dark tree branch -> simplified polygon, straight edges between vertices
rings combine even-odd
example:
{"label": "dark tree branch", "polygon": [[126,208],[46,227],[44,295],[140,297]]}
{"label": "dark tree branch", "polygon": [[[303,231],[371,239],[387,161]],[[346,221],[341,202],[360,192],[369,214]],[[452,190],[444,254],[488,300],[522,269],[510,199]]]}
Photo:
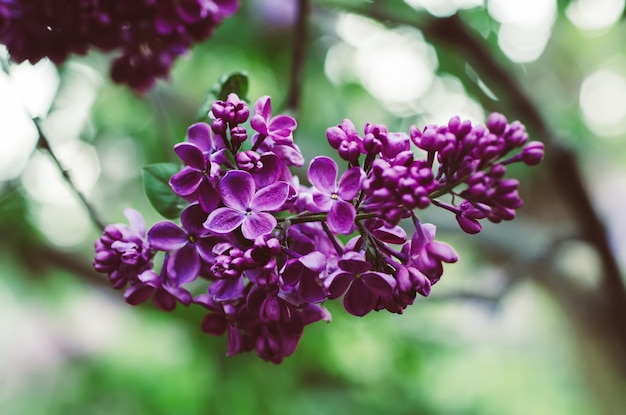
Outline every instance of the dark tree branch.
{"label": "dark tree branch", "polygon": [[289,88],[286,100],[286,107],[296,114],[300,105],[300,99],[303,86],[303,76],[306,59],[306,53],[308,37],[308,23],[311,10],[310,0],[298,0],[298,16],[294,28],[294,36],[292,54],[292,62]]}

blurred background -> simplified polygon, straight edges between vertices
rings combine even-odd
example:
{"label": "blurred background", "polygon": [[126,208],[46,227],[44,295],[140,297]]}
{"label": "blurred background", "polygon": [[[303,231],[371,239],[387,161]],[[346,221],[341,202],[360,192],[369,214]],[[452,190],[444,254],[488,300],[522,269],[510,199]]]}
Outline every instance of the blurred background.
{"label": "blurred background", "polygon": [[[372,1],[350,0],[247,0],[235,17],[226,20],[213,37],[176,63],[170,79],[143,97],[109,81],[107,56],[96,53],[74,58],[59,68],[47,61],[10,66],[10,75],[0,72],[0,413],[5,414],[387,414],[621,414],[626,406],[626,322],[622,272],[626,263],[626,29],[623,0],[414,0]],[[48,154],[36,149],[38,134],[28,114],[39,117],[52,147],[76,184],[106,223],[126,222],[121,211],[130,206],[144,213],[148,226],[161,219],[142,193],[141,167],[149,163],[178,160],[171,147],[183,139],[207,93],[224,73],[244,70],[250,78],[250,100],[271,94],[275,113],[289,109],[298,119],[295,137],[307,160],[322,153],[333,154],[325,138],[326,129],[349,117],[360,130],[365,122],[386,123],[392,132],[447,121],[453,114],[482,123],[494,109],[526,124],[532,139],[547,143],[546,163],[534,168],[511,168],[525,203],[516,221],[486,227],[479,236],[464,235],[450,216],[431,208],[419,216],[438,225],[438,236],[455,247],[461,260],[449,267],[429,298],[420,298],[401,315],[374,312],[359,320],[331,302],[332,324],[318,323],[307,327],[297,351],[278,366],[262,361],[252,354],[226,358],[226,340],[201,334],[202,311],[181,308],[166,314],[147,304],[132,308],[91,267],[94,240],[100,235],[80,201],[64,181]],[[286,107],[295,45],[303,54],[297,102]],[[298,41],[294,31],[300,4],[307,6],[307,38]]]}

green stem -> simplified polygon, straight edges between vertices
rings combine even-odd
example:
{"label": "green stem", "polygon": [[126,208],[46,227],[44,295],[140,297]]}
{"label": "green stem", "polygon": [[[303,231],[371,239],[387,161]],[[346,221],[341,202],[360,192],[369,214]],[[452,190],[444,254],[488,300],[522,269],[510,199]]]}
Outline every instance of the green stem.
{"label": "green stem", "polygon": [[[299,215],[281,218],[277,218],[278,223],[288,222],[291,224],[305,223],[312,222],[325,222],[329,213],[305,213]],[[374,218],[378,216],[378,214],[374,212],[370,212],[368,213],[360,213],[355,216],[355,221],[364,220]]]}

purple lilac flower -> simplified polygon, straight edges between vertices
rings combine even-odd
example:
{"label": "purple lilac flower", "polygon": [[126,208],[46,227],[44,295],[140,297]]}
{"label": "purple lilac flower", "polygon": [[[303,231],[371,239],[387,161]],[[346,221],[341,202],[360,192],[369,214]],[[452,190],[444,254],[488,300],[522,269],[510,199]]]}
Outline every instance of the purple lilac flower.
{"label": "purple lilac flower", "polygon": [[110,225],[106,226],[102,235],[95,243],[95,257],[93,265],[96,271],[106,273],[109,277],[112,286],[117,289],[122,288],[128,283],[136,280],[138,275],[152,267],[152,259],[154,255],[146,238],[145,223],[141,214],[133,209],[126,209],[124,213],[130,223],[130,227],[124,224]]}
{"label": "purple lilac flower", "polygon": [[326,256],[322,253],[318,251],[314,251],[306,255],[287,261],[281,274],[283,281],[285,287],[297,287],[298,295],[305,301],[311,303],[321,303],[326,297],[326,291],[323,286],[321,276],[326,267]]}
{"label": "purple lilac flower", "polygon": [[269,213],[280,209],[287,199],[289,191],[289,185],[285,182],[278,182],[257,191],[254,180],[250,174],[244,171],[235,170],[227,172],[218,185],[220,195],[225,207],[219,208],[210,213],[205,223],[205,227],[216,233],[229,233],[240,227],[243,235],[246,239],[253,240],[259,236],[270,233],[277,224],[276,219]]}
{"label": "purple lilac flower", "polygon": [[363,179],[363,172],[361,168],[357,167],[352,167],[344,173],[337,184],[338,169],[337,165],[331,158],[320,156],[313,159],[308,170],[308,177],[310,182],[314,185],[318,192],[313,194],[313,199],[315,204],[321,212],[328,212],[327,222],[330,230],[335,233],[346,234],[351,232],[354,226],[354,222],[356,215],[356,210],[352,202],[361,189],[361,183]]}
{"label": "purple lilac flower", "polygon": [[[427,296],[443,274],[443,264],[459,260],[453,247],[435,240],[435,225],[421,223],[414,210],[434,205],[452,212],[463,231],[477,234],[482,228],[480,220],[500,221],[513,219],[521,203],[518,180],[505,177],[507,165],[518,162],[533,166],[543,159],[543,144],[529,141],[525,129],[519,122],[510,123],[500,114],[490,114],[486,126],[476,126],[455,116],[444,126],[428,125],[422,130],[412,127],[409,134],[389,131],[385,125],[366,123],[362,138],[349,120],[327,130],[328,141],[348,163],[348,170],[338,179],[338,165],[328,157],[316,157],[311,163],[307,174],[312,187],[301,186],[298,176],[292,176],[288,166],[298,164],[299,150],[292,142],[296,121],[287,116],[272,116],[269,96],[257,100],[251,122],[254,133],[251,150],[241,150],[249,134],[243,123],[251,116],[247,104],[233,94],[213,104],[211,126],[199,122],[188,129],[188,142],[177,144],[175,150],[186,166],[169,181],[173,190],[192,204],[181,215],[182,227],[166,221],[155,224],[146,235],[143,220],[137,212],[126,213],[132,225],[109,225],[96,244],[95,269],[108,273],[114,288],[126,286],[125,300],[134,305],[150,299],[163,310],[170,311],[179,303],[204,307],[207,311],[200,328],[207,334],[228,336],[228,356],[253,350],[262,359],[278,364],[294,352],[307,324],[331,318],[321,303],[343,296],[344,307],[351,315],[364,316],[373,310],[400,313],[420,295]],[[185,22],[200,21],[204,15],[192,0],[170,5]],[[193,300],[184,285],[200,276],[207,290]],[[151,270],[154,250],[166,251],[160,274]],[[414,230],[411,236],[399,224],[400,219],[412,217]],[[173,23],[164,16],[159,30],[168,31]],[[411,144],[426,152],[421,158],[411,150]],[[337,236],[341,234],[353,235],[345,244]],[[444,195],[454,195],[449,203],[439,199]]]}
{"label": "purple lilac flower", "polygon": [[408,265],[413,267],[423,274],[430,280],[431,284],[435,284],[440,278],[443,273],[443,262],[448,263],[453,263],[458,261],[458,255],[450,245],[441,242],[435,241],[436,226],[429,224],[422,224],[415,222],[416,230],[410,242],[404,246],[404,251],[409,258]]}
{"label": "purple lilac flower", "polygon": [[182,282],[170,277],[167,264],[169,259],[166,254],[160,276],[152,270],[145,271],[138,276],[138,281],[130,285],[126,290],[124,294],[124,298],[127,303],[131,305],[137,305],[142,303],[152,297],[154,304],[163,311],[171,311],[175,309],[177,301],[186,306],[190,305],[192,301],[192,297],[189,291],[181,287]]}
{"label": "purple lilac flower", "polygon": [[337,263],[339,269],[329,276],[324,283],[329,292],[329,299],[337,298],[345,293],[343,303],[346,310],[351,314],[358,316],[363,316],[373,310],[377,302],[379,297],[386,297],[391,295],[396,285],[396,281],[388,274],[371,270],[372,266],[370,262],[365,259],[361,253],[350,251],[345,253]]}
{"label": "purple lilac flower", "polygon": [[168,275],[177,280],[181,284],[192,282],[198,277],[203,260],[208,261],[212,258],[212,247],[217,240],[210,231],[201,225],[206,219],[207,215],[199,204],[192,204],[185,209],[181,215],[182,228],[169,221],[161,221],[154,225],[148,232],[148,239],[153,249],[170,252],[170,256],[167,266]]}
{"label": "purple lilac flower", "polygon": [[197,42],[207,39],[222,21],[235,13],[239,5],[238,0],[185,0],[174,2],[163,0],[148,0],[128,2],[104,2],[96,0],[67,1],[57,0],[39,0],[23,1],[3,0],[0,4],[0,43],[6,44],[13,60],[19,63],[26,60],[35,63],[46,56],[57,64],[62,64],[72,53],[84,55],[91,46],[106,51],[117,51],[118,55],[111,64],[111,77],[115,82],[127,84],[138,92],[146,92],[154,86],[156,79],[167,77],[173,63],[179,56],[184,54]]}
{"label": "purple lilac flower", "polygon": [[253,148],[258,149],[262,152],[271,152],[277,155],[286,163],[290,165],[301,166],[305,163],[299,148],[293,141],[293,132],[297,126],[295,119],[286,115],[279,115],[272,118],[272,113],[271,100],[269,96],[263,96],[256,101],[254,108],[254,114],[251,120],[251,126],[257,132],[252,139]]}
{"label": "purple lilac flower", "polygon": [[220,173],[220,164],[226,161],[225,148],[213,148],[212,143],[210,126],[205,123],[198,123],[189,127],[188,132],[189,142],[177,143],[173,149],[186,165],[180,172],[172,176],[169,183],[176,194],[192,202],[197,201],[207,213],[213,210],[219,205],[219,195],[214,186],[218,181]]}
{"label": "purple lilac flower", "polygon": [[334,148],[337,149],[341,158],[349,162],[353,165],[358,165],[358,161],[361,154],[368,153],[367,152],[364,146],[364,139],[358,135],[351,120],[347,119],[344,119],[341,124],[327,129],[326,133],[329,144]]}

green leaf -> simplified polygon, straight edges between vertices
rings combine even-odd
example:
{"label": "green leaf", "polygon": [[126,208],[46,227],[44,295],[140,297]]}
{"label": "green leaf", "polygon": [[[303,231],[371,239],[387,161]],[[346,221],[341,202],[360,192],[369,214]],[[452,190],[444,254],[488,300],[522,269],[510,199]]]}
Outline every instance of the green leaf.
{"label": "green leaf", "polygon": [[249,80],[247,75],[242,72],[232,72],[221,77],[217,84],[210,89],[204,102],[201,106],[198,112],[197,117],[198,120],[205,120],[214,102],[218,100],[225,101],[230,93],[234,93],[238,95],[239,98],[245,101],[248,101],[247,95],[249,87]]}
{"label": "green leaf", "polygon": [[161,215],[169,219],[173,219],[179,216],[185,204],[181,198],[173,192],[169,185],[170,177],[179,171],[179,166],[173,163],[157,163],[148,165],[143,168],[143,181],[145,193],[153,206]]}

